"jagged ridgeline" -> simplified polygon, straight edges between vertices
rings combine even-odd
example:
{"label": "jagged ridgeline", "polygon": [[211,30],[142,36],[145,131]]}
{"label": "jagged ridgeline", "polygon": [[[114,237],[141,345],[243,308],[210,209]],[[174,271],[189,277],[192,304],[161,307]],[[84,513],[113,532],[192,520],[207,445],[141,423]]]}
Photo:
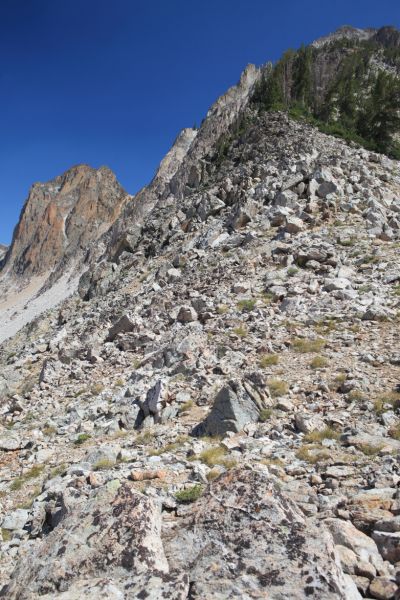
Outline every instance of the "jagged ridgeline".
{"label": "jagged ridgeline", "polygon": [[372,150],[384,153],[400,160],[400,31],[392,27],[385,27],[376,31],[370,30],[370,36],[357,36],[358,29],[345,28],[348,35],[333,35],[296,50],[288,50],[275,65],[267,65],[254,93],[252,102],[261,111],[286,110],[294,118],[304,118],[327,133],[340,136],[348,141],[354,141]]}

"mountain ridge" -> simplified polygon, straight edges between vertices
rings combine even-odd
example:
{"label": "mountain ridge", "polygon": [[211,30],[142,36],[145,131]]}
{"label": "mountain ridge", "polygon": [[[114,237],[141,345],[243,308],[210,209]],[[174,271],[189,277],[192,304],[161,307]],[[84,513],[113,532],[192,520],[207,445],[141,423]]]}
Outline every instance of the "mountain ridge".
{"label": "mountain ridge", "polygon": [[[127,200],[112,176],[105,198],[118,197],[120,211],[107,231],[91,233],[81,249],[79,226],[70,255],[60,250],[52,273],[44,273],[30,300],[11,298],[2,321],[0,359],[0,596],[11,600],[104,598],[115,600],[141,598],[179,600],[277,598],[347,600],[395,600],[399,595],[399,554],[400,360],[398,349],[400,314],[400,161],[324,131],[298,106],[265,106],[275,79],[272,66],[247,66],[239,82],[216,101],[199,130],[183,129],[150,183]],[[74,175],[64,194],[49,190],[45,200],[56,197],[68,209],[87,188]],[[339,59],[358,53],[348,40],[339,43]],[[84,172],[83,178],[98,199],[97,174]],[[287,85],[304,90],[304,79],[291,77]],[[367,48],[367,64],[382,64]],[[336,68],[324,71],[336,82]]]}

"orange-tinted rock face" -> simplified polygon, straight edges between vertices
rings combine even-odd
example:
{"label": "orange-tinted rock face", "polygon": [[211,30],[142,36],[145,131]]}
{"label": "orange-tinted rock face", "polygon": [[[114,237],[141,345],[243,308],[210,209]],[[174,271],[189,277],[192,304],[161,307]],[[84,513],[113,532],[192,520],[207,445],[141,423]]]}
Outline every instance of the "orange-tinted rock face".
{"label": "orange-tinted rock face", "polygon": [[20,220],[14,232],[12,245],[5,261],[4,270],[26,276],[42,274],[49,271],[58,265],[62,259],[74,257],[106,231],[118,216],[126,201],[130,198],[119,184],[111,170],[105,167],[94,169],[86,165],[80,165],[70,169],[62,175],[45,184],[39,183],[33,185],[21,214]]}

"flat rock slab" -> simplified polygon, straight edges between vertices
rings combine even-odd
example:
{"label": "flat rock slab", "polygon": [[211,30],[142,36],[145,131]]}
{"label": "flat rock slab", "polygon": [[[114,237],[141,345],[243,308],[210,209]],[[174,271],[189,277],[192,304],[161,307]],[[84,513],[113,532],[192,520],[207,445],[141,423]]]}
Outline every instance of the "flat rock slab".
{"label": "flat rock slab", "polygon": [[18,434],[12,432],[8,433],[0,434],[0,451],[13,451],[25,448],[29,444],[29,440],[21,438]]}
{"label": "flat rock slab", "polygon": [[392,438],[385,438],[375,435],[364,433],[360,433],[353,435],[343,435],[341,439],[348,446],[354,446],[359,449],[368,448],[374,449],[378,452],[387,452],[400,451],[400,441]]}

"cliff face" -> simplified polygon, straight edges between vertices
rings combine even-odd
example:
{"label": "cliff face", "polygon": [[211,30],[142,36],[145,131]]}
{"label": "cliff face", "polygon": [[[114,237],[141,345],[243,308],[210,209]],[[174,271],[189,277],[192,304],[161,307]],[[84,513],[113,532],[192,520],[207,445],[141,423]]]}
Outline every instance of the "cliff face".
{"label": "cliff face", "polygon": [[130,198],[116,180],[115,176],[106,166],[95,170],[85,164],[74,167],[47,183],[38,183],[33,185],[23,209],[4,263],[2,271],[27,278],[32,275],[40,275],[49,272],[61,263],[84,252],[88,244],[96,239],[110,227],[129,198]]}

